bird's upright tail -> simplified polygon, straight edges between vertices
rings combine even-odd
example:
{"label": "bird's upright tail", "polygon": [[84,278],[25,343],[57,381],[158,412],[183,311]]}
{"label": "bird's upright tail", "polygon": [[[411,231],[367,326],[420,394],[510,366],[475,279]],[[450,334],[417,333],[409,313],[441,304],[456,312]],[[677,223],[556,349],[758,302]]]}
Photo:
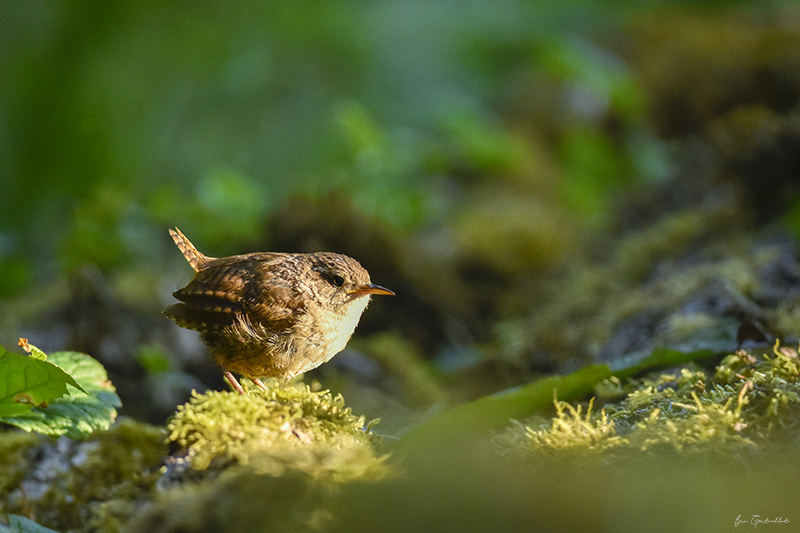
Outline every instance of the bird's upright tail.
{"label": "bird's upright tail", "polygon": [[215,259],[207,256],[198,251],[188,238],[176,227],[174,230],[170,228],[169,232],[175,243],[182,253],[192,268],[197,272],[203,270],[207,264]]}

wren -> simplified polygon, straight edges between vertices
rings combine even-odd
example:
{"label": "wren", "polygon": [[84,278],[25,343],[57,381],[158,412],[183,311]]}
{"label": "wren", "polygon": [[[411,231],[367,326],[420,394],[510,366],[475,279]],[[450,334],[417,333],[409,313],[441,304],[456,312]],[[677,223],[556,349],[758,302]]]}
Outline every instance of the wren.
{"label": "wren", "polygon": [[266,252],[214,258],[203,254],[176,228],[169,233],[196,274],[187,286],[172,294],[179,302],[168,307],[162,312],[179,326],[200,332],[200,338],[210,349],[211,358],[222,370],[228,383],[242,395],[245,391],[232,373],[241,374],[266,391],[262,378],[274,377],[285,382],[328,361],[345,347],[373,295],[395,295],[391,290],[371,283],[369,274],[355,259],[338,253],[288,253]]}

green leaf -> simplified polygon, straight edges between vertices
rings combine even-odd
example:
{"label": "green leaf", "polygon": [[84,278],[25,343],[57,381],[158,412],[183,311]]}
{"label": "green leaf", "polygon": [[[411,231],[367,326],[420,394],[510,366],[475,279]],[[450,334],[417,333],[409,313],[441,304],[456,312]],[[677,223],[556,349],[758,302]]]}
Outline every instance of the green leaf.
{"label": "green leaf", "polygon": [[6,530],[12,533],[59,533],[56,531],[40,525],[37,523],[23,516],[13,514],[8,516],[9,524],[9,528]]}
{"label": "green leaf", "polygon": [[[121,402],[102,365],[88,355],[76,352],[58,352],[50,355],[47,364],[57,368],[69,378],[69,383],[77,389],[70,395],[57,397],[51,401],[49,405],[30,405],[26,410],[12,409],[8,415],[0,413],[2,421],[16,426],[27,431],[33,431],[52,436],[66,435],[73,438],[83,438],[97,430],[108,429],[117,416],[116,408],[120,406]],[[0,364],[0,379],[4,364]]]}
{"label": "green leaf", "polygon": [[52,362],[6,351],[0,346],[0,418],[23,415],[38,407],[44,407],[53,401],[69,393],[67,385],[80,389],[80,385],[65,371]]}
{"label": "green leaf", "polygon": [[47,359],[47,355],[41,350],[38,347],[28,344],[26,339],[27,352],[29,349],[29,356],[35,359],[44,361]]}

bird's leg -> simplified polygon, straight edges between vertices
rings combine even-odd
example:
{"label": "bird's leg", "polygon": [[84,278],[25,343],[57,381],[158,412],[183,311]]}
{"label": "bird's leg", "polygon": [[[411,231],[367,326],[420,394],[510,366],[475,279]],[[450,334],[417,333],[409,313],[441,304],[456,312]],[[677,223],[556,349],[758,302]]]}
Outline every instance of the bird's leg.
{"label": "bird's leg", "polygon": [[268,391],[268,389],[266,385],[258,378],[251,378],[251,381],[264,391]]}
{"label": "bird's leg", "polygon": [[243,395],[245,392],[244,390],[235,377],[231,372],[226,369],[223,369],[225,379],[239,394]]}

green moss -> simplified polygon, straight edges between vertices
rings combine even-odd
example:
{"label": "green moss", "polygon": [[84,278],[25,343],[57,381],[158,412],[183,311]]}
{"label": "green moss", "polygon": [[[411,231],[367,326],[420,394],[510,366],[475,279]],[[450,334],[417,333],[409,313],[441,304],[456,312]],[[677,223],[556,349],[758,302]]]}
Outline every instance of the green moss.
{"label": "green moss", "polygon": [[1,440],[5,442],[16,442],[16,452],[2,453],[4,469],[11,468],[14,473],[3,486],[4,512],[28,516],[43,525],[61,531],[118,531],[137,509],[137,502],[147,499],[159,476],[159,465],[166,451],[162,429],[128,419],[120,419],[110,430],[96,433],[89,439],[78,441],[63,437],[57,440],[43,439],[27,442],[17,434],[10,434]]}
{"label": "green moss", "polygon": [[4,515],[12,512],[12,508],[9,504],[9,493],[16,488],[22,480],[30,467],[29,451],[37,445],[41,438],[40,436],[19,431],[2,431],[0,435],[0,514]]}
{"label": "green moss", "polygon": [[[597,361],[605,345],[627,320],[647,316],[660,327],[641,336],[653,346],[685,342],[690,337],[707,339],[725,327],[720,316],[686,311],[686,303],[714,290],[739,302],[757,297],[765,267],[774,262],[781,249],[780,245],[760,243],[737,232],[739,212],[731,205],[722,203],[718,207],[687,210],[666,215],[651,226],[632,232],[609,244],[600,262],[589,257],[577,258],[554,282],[550,283],[527,319],[504,322],[502,331],[496,330],[494,348],[509,361],[528,360],[531,354],[547,353],[556,361],[574,360],[577,354],[587,362]],[[783,312],[769,311],[770,323],[788,327],[797,322],[797,312],[788,306]],[[795,329],[778,329],[779,334],[792,333]],[[511,345],[506,340],[510,338],[520,340]]]}
{"label": "green moss", "polygon": [[161,492],[157,496],[153,504],[143,509],[126,528],[127,533],[173,532],[178,533],[234,531],[261,532],[266,531],[304,531],[327,530],[334,519],[332,508],[335,492],[330,484],[312,482],[308,476],[296,470],[281,477],[262,475],[249,466],[236,465],[198,483],[184,483]]}
{"label": "green moss", "polygon": [[[247,394],[213,391],[202,394],[194,393],[189,402],[181,406],[168,424],[168,442],[181,448],[182,455],[172,460],[177,472],[187,465],[190,469],[182,482],[168,486],[129,527],[128,531],[218,531],[222,530],[255,531],[276,530],[287,531],[319,529],[330,525],[335,515],[332,507],[339,482],[376,480],[389,473],[384,457],[377,454],[364,417],[356,416],[345,404],[341,395],[334,396],[328,391],[314,391],[308,385],[298,384],[282,387],[271,381],[268,392],[246,383]],[[257,494],[259,505],[252,505],[252,497]]]}
{"label": "green moss", "polygon": [[551,454],[571,450],[580,454],[600,454],[604,456],[628,457],[641,451],[670,450],[683,454],[732,454],[765,449],[784,436],[796,439],[800,424],[800,362],[796,350],[779,347],[777,342],[772,356],[765,354],[758,358],[742,350],[725,358],[717,367],[713,375],[694,365],[635,381],[608,380],[598,387],[605,397],[625,392],[622,401],[606,404],[599,412],[593,411],[593,400],[582,414],[582,407],[556,401],[556,416],[549,422],[541,418],[515,423],[494,440],[496,449],[504,453]]}
{"label": "green moss", "polygon": [[[42,507],[49,507],[58,513],[58,519],[52,522],[63,529],[89,526],[93,528],[103,524],[105,530],[113,530],[105,519],[111,519],[119,525],[119,519],[108,512],[108,505],[103,509],[107,512],[96,516],[93,507],[111,501],[134,502],[148,496],[159,476],[159,465],[167,449],[160,443],[164,430],[131,420],[123,420],[107,432],[89,441],[90,445],[79,461],[71,460],[71,467],[59,481],[51,488],[40,503]],[[131,502],[126,511],[134,511]]]}
{"label": "green moss", "polygon": [[205,470],[216,460],[215,465],[224,465],[232,460],[243,465],[251,465],[260,473],[281,476],[288,470],[297,470],[317,478],[343,480],[384,473],[383,458],[376,455],[364,418],[353,415],[340,395],[334,396],[328,391],[313,392],[307,384],[282,387],[275,385],[266,392],[252,386],[247,394],[213,391],[201,395],[194,393],[189,403],[182,406],[168,424],[168,442],[178,444],[186,453],[185,459],[194,470]]}
{"label": "green moss", "polygon": [[589,403],[584,415],[580,405],[574,406],[564,401],[555,401],[556,415],[550,423],[543,418],[530,421],[525,425],[515,422],[512,427],[500,441],[530,451],[545,451],[563,453],[568,451],[580,455],[595,453],[625,441],[616,435],[614,423],[603,410],[598,414],[593,412],[593,401]]}

